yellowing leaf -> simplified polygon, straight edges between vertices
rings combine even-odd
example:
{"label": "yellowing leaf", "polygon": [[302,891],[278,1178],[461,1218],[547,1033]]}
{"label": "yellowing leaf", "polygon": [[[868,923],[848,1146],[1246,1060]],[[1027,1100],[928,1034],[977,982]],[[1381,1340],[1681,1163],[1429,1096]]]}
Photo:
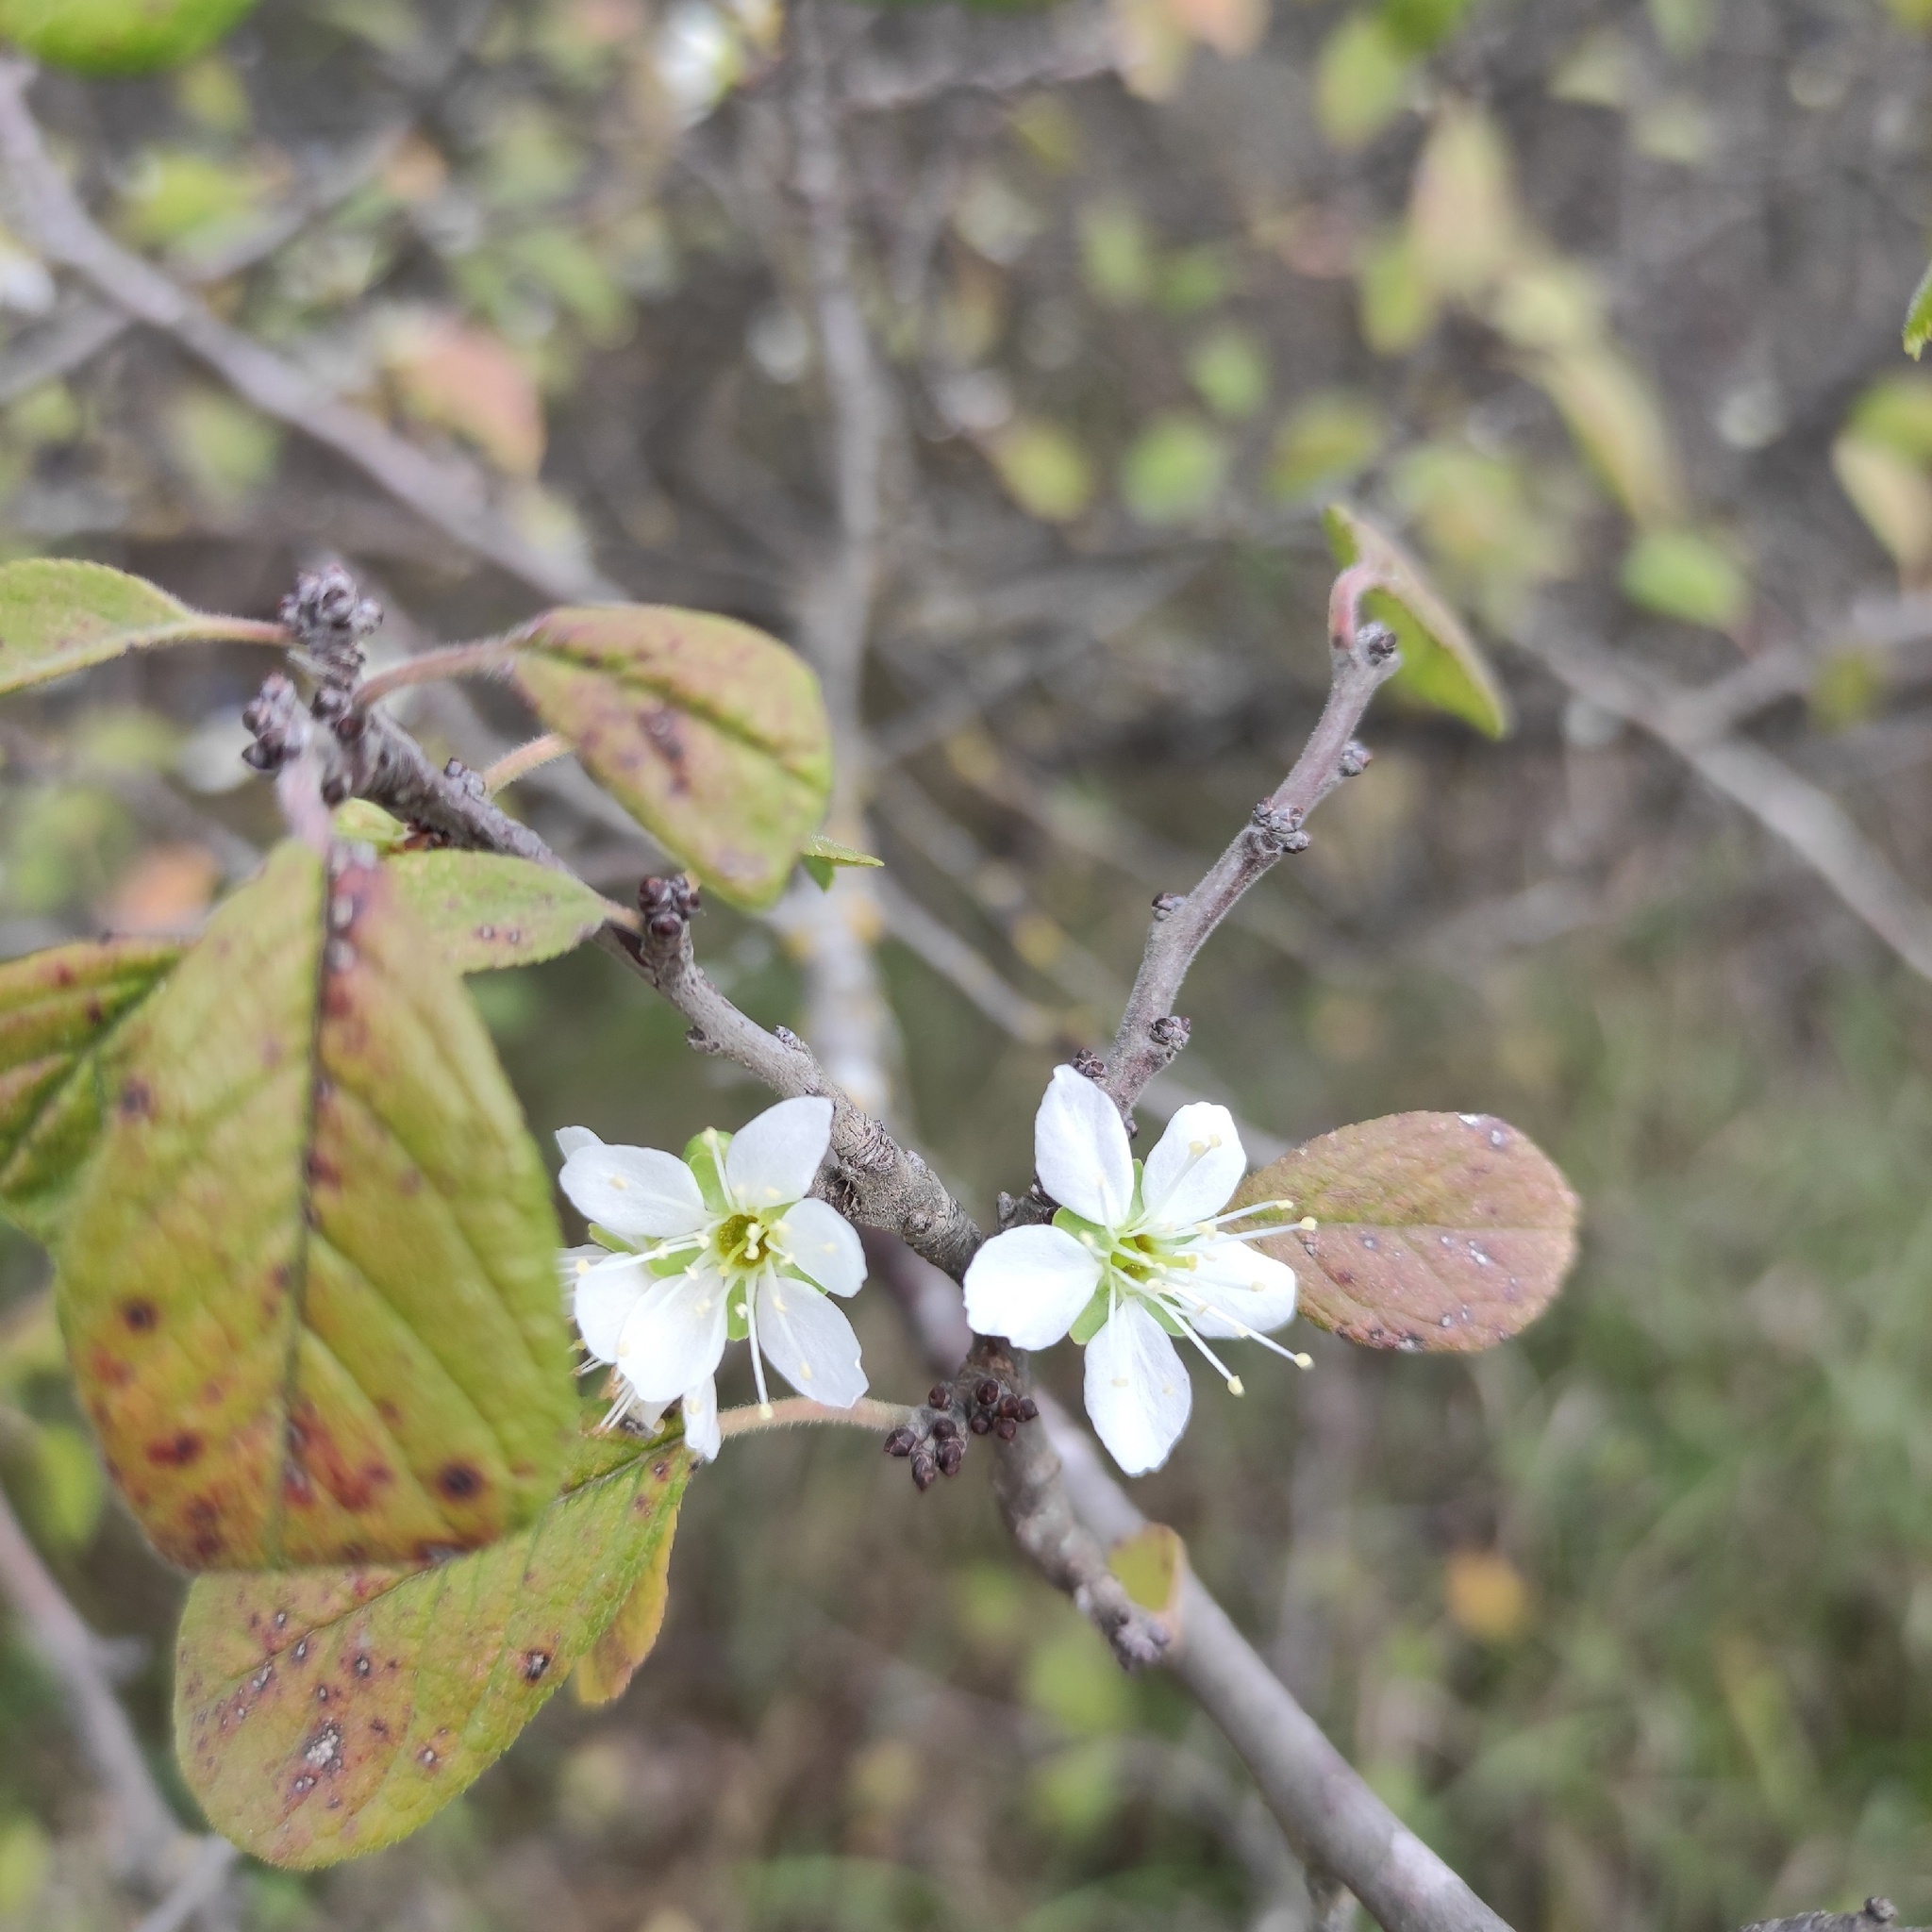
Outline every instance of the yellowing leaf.
{"label": "yellowing leaf", "polygon": [[658,1604],[679,1501],[692,1466],[681,1441],[641,1443],[620,1438],[594,1444],[580,1479],[516,1536],[427,1570],[375,1567],[200,1578],[189,1593],[177,1639],[175,1711],[177,1750],[188,1782],[214,1827],[251,1855],[285,1868],[315,1870],[397,1841],[452,1801],[503,1753],[638,1592],[655,1588]]}
{"label": "yellowing leaf", "polygon": [[1347,14],[1324,42],[1315,70],[1315,103],[1318,126],[1332,145],[1348,152],[1364,146],[1391,123],[1409,99],[1414,67],[1413,57],[1378,14],[1359,9]]}
{"label": "yellowing leaf", "polygon": [[446,962],[458,973],[468,974],[533,963],[557,957],[583,942],[603,927],[609,910],[600,895],[574,876],[526,860],[478,852],[434,850],[396,853],[384,868],[425,935],[439,946]]}
{"label": "yellowing leaf", "polygon": [[1168,99],[1178,89],[1194,47],[1173,0],[1110,0],[1118,68],[1124,88],[1138,98],[1155,101]]}
{"label": "yellowing leaf", "polygon": [[54,1240],[80,1167],[92,1155],[103,1124],[104,1100],[97,1058],[120,1027],[173,970],[180,956],[179,947],[151,941],[124,940],[65,946],[0,964],[0,1212],[42,1241]]}
{"label": "yellowing leaf", "polygon": [[1029,514],[1047,522],[1070,522],[1082,515],[1091,503],[1094,488],[1092,466],[1082,448],[1065,430],[1041,419],[1019,417],[985,440],[984,449],[1009,495]]}
{"label": "yellowing leaf", "polygon": [[1518,1569],[1501,1552],[1490,1550],[1457,1550],[1450,1555],[1445,1567],[1444,1584],[1446,1604],[1452,1620],[1469,1635],[1492,1643],[1506,1643],[1524,1632],[1527,1624],[1531,1608],[1528,1587]]}
{"label": "yellowing leaf", "polygon": [[397,324],[384,346],[383,364],[405,411],[420,423],[463,436],[508,475],[530,477],[541,467],[547,432],[536,384],[526,368],[500,339],[451,316],[418,315]]}
{"label": "yellowing leaf", "polygon": [[1708,538],[1690,530],[1653,530],[1641,534],[1624,558],[1619,581],[1625,594],[1637,603],[1662,615],[1721,630],[1731,630],[1742,620],[1750,602],[1750,587],[1734,556]]}
{"label": "yellowing leaf", "polygon": [[1268,476],[1270,490],[1276,497],[1291,502],[1348,480],[1378,456],[1388,432],[1381,409],[1372,399],[1350,391],[1330,390],[1307,398],[1283,424],[1277,435]]}
{"label": "yellowing leaf", "polygon": [[669,1503],[670,1519],[648,1564],[617,1613],[578,1663],[573,1679],[579,1702],[591,1707],[611,1703],[621,1696],[658,1640],[668,1605],[668,1572],[677,1499],[674,1494]]}
{"label": "yellowing leaf", "polygon": [[[1317,1324],[1362,1345],[1407,1351],[1468,1352],[1489,1348],[1529,1324],[1555,1296],[1575,1256],[1577,1199],[1553,1163],[1521,1133],[1491,1116],[1410,1113],[1347,1127],[1311,1141],[1243,1181],[1235,1204],[1291,1199],[1294,1208],[1262,1217],[1283,1223],[1283,1232],[1260,1244],[1299,1273],[1299,1312]],[[1292,1217],[1313,1217],[1315,1230],[1297,1227]]]}
{"label": "yellowing leaf", "polygon": [[587,770],[674,856],[729,902],[758,909],[781,894],[803,845],[824,818],[831,785],[830,732],[816,677],[799,657],[761,631],[723,617],[658,607],[617,606],[551,611],[529,627],[511,676],[548,727],[568,737]]}
{"label": "yellowing leaf", "polygon": [[289,842],[216,912],[202,940],[97,1056],[92,1075],[105,1122],[96,1157],[83,1169],[56,1246],[58,1304],[77,1387],[118,1486],[161,1554],[190,1569],[405,1558],[487,1542],[518,1525],[553,1495],[574,1395],[555,1273],[557,1232],[546,1173],[474,1008],[380,868],[349,863],[331,872],[308,847]]}
{"label": "yellowing leaf", "polygon": [[1188,1562],[1185,1544],[1176,1532],[1164,1524],[1149,1524],[1109,1549],[1108,1566],[1136,1604],[1176,1624],[1181,1591],[1187,1573]]}
{"label": "yellowing leaf", "polygon": [[131,75],[177,64],[202,51],[253,9],[257,0],[0,0],[0,36],[46,62],[96,75]]}
{"label": "yellowing leaf", "polygon": [[1128,508],[1143,522],[1160,525],[1187,522],[1206,512],[1218,497],[1226,475],[1227,454],[1224,441],[1211,428],[1191,416],[1170,415],[1157,419],[1137,438],[1121,465],[1121,491]]}
{"label": "yellowing leaf", "polygon": [[1478,108],[1453,102],[1441,112],[1419,159],[1411,191],[1410,227],[1420,269],[1444,293],[1470,301],[1484,291],[1502,273],[1521,245],[1521,223],[1507,146],[1493,122]]}
{"label": "yellowing leaf", "polygon": [[1169,0],[1177,22],[1192,39],[1228,58],[1239,58],[1254,50],[1266,33],[1271,12],[1270,0]]}
{"label": "yellowing leaf", "polygon": [[1679,522],[1683,513],[1685,493],[1677,456],[1657,400],[1649,383],[1615,351],[1599,346],[1577,348],[1541,358],[1532,365],[1532,375],[1554,399],[1581,452],[1636,523],[1645,525]]}
{"label": "yellowing leaf", "polygon": [[1923,471],[1890,448],[1849,435],[1840,437],[1833,446],[1831,459],[1835,475],[1854,506],[1907,578],[1918,578],[1932,562],[1932,484]]}
{"label": "yellowing leaf", "polygon": [[1366,614],[1391,625],[1400,642],[1403,662],[1393,684],[1411,699],[1462,719],[1493,739],[1507,735],[1514,724],[1507,697],[1488,661],[1463,624],[1407,552],[1370,521],[1344,506],[1333,505],[1324,511],[1324,525],[1332,554],[1343,568],[1359,562],[1375,570],[1385,585],[1363,599]]}
{"label": "yellowing leaf", "polygon": [[1579,264],[1557,258],[1535,258],[1512,262],[1494,290],[1487,317],[1501,335],[1519,347],[1529,349],[1559,349],[1589,345],[1604,333],[1605,307],[1602,291],[1594,276]]}

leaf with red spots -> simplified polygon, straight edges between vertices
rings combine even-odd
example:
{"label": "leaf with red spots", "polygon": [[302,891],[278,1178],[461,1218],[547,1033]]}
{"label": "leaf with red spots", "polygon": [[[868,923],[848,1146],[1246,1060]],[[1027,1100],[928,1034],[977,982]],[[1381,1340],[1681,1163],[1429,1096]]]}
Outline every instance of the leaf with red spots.
{"label": "leaf with red spots", "polygon": [[[1349,1126],[1317,1139],[1247,1178],[1234,1204],[1289,1199],[1293,1207],[1259,1218],[1287,1224],[1259,1246],[1298,1272],[1300,1312],[1317,1325],[1363,1345],[1409,1351],[1472,1352],[1489,1348],[1524,1328],[1552,1301],[1574,1258],[1578,1203],[1563,1176],[1544,1154],[1518,1131],[1491,1116],[1409,1113]],[[1318,1224],[1310,1232],[1293,1224],[1307,1215]]]}
{"label": "leaf with red spots", "polygon": [[182,950],[174,944],[125,940],[67,945],[0,964],[0,1213],[43,1242],[53,1241],[81,1169],[99,1141],[104,1114],[99,1065],[103,1049],[174,968]]}
{"label": "leaf with red spots", "polygon": [[401,851],[387,860],[386,869],[403,898],[454,969],[465,974],[532,963],[557,957],[587,940],[602,926],[612,908],[595,891],[572,875],[519,858],[458,850]]}
{"label": "leaf with red spots", "polygon": [[815,675],[798,656],[765,633],[729,619],[667,608],[627,606],[553,610],[529,627],[510,675],[547,726],[568,738],[585,766],[677,861],[732,904],[757,908],[769,905],[782,892],[805,842],[822,821],[829,797],[832,771],[829,725]]}
{"label": "leaf with red spots", "polygon": [[227,641],[285,645],[288,638],[279,625],[200,614],[145,580],[100,564],[72,559],[34,558],[0,565],[0,693],[54,680],[130,652],[192,642]]}
{"label": "leaf with red spots", "polygon": [[555,1270],[558,1237],[546,1173],[474,1007],[381,871],[286,844],[216,912],[202,940],[100,1056],[97,1075],[107,1117],[98,1155],[80,1178],[56,1252],[58,1306],[78,1388],[120,1489],[162,1555],[192,1569],[402,1559],[487,1543],[526,1521],[554,1494],[574,1393]]}
{"label": "leaf with red spots", "polygon": [[650,1443],[606,1438],[599,1461],[518,1536],[430,1569],[363,1568],[292,1574],[203,1577],[192,1587],[180,1624],[175,1672],[175,1743],[188,1782],[214,1827],[249,1854],[279,1866],[308,1870],[361,1855],[407,1837],[464,1790],[499,1757],[642,1588],[661,1592],[676,1515],[692,1462],[682,1443],[667,1436]]}

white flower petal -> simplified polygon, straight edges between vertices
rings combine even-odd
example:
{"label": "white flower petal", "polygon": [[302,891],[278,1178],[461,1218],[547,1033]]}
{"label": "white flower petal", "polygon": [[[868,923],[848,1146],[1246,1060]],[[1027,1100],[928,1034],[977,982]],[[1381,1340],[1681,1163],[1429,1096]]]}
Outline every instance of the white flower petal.
{"label": "white flower petal", "polygon": [[590,1252],[602,1259],[580,1257],[591,1263],[575,1274],[572,1301],[573,1315],[587,1350],[597,1361],[615,1362],[622,1327],[641,1298],[654,1284],[641,1257],[607,1255],[600,1248]]}
{"label": "white flower petal", "polygon": [[831,1407],[850,1407],[868,1388],[857,1336],[845,1315],[824,1295],[807,1284],[767,1274],[759,1289],[757,1307],[757,1341],[766,1359],[802,1394]]}
{"label": "white flower petal", "polygon": [[1143,1205],[1150,1218],[1168,1226],[1186,1227],[1216,1214],[1224,1207],[1246,1172],[1246,1159],[1232,1115],[1225,1108],[1210,1103],[1194,1103],[1176,1109],[1161,1138],[1145,1160],[1142,1181]]}
{"label": "white flower petal", "polygon": [[725,1153],[725,1181],[739,1205],[751,1210],[801,1200],[808,1193],[828,1148],[833,1116],[832,1102],[816,1096],[783,1101],[756,1117],[734,1136]]}
{"label": "white flower petal", "polygon": [[1115,1226],[1127,1220],[1133,1190],[1132,1158],[1126,1132],[1117,1108],[1100,1087],[1067,1065],[1057,1068],[1036,1118],[1036,1172],[1048,1195],[1081,1217],[1101,1225]]}
{"label": "white flower petal", "polygon": [[804,1199],[791,1206],[775,1230],[795,1265],[828,1292],[845,1296],[858,1292],[866,1278],[867,1263],[860,1239],[849,1223],[827,1204],[814,1199]]}
{"label": "white flower petal", "polygon": [[566,1160],[579,1151],[603,1144],[599,1137],[588,1129],[580,1126],[567,1126],[558,1130],[555,1137],[557,1144]]}
{"label": "white flower petal", "polygon": [[714,1378],[708,1376],[681,1396],[685,1443],[700,1461],[716,1459],[722,1441]]}
{"label": "white flower petal", "polygon": [[970,1263],[964,1280],[966,1312],[971,1329],[979,1334],[1006,1337],[1019,1347],[1038,1350],[1063,1339],[1097,1288],[1102,1272],[1099,1259],[1074,1236],[1053,1226],[1037,1225],[1012,1229],[985,1242]]}
{"label": "white flower petal", "polygon": [[1085,1398],[1087,1410],[1103,1442],[1124,1472],[1136,1476],[1160,1467],[1187,1424],[1191,1406],[1191,1386],[1185,1367],[1166,1332],[1138,1300],[1124,1301],[1086,1348]]}
{"label": "white flower petal", "polygon": [[1180,1278],[1184,1305],[1190,1291],[1216,1312],[1187,1310],[1189,1319],[1205,1337],[1231,1338],[1243,1332],[1267,1334],[1293,1318],[1297,1301],[1297,1284],[1294,1270],[1241,1241],[1222,1240],[1196,1251],[1196,1269]]}
{"label": "white flower petal", "polygon": [[589,1221],[627,1241],[644,1241],[693,1232],[709,1219],[695,1177],[684,1162],[659,1150],[597,1143],[570,1154],[558,1182],[568,1198]]}
{"label": "white flower petal", "polygon": [[647,1291],[626,1319],[618,1340],[616,1363],[644,1401],[669,1401],[714,1374],[724,1351],[726,1336],[726,1296],[724,1281],[711,1269],[693,1268]]}

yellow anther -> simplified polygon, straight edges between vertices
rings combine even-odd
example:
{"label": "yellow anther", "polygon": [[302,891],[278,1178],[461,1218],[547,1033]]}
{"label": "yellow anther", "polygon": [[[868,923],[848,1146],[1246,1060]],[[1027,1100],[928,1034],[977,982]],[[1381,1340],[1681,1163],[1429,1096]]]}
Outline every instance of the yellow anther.
{"label": "yellow anther", "polygon": [[761,1419],[769,1421],[773,1418],[774,1412],[773,1405],[768,1401],[759,1403],[758,1411]]}
{"label": "yellow anther", "polygon": [[1318,1224],[1315,1217],[1310,1215],[1302,1217],[1297,1225],[1301,1231],[1307,1232],[1317,1231]]}
{"label": "yellow anther", "polygon": [[1230,1394],[1239,1397],[1244,1395],[1244,1386],[1240,1376],[1229,1376],[1226,1386]]}
{"label": "yellow anther", "polygon": [[581,1276],[589,1273],[591,1265],[590,1258],[581,1257],[576,1258],[575,1265],[575,1270],[577,1275]]}

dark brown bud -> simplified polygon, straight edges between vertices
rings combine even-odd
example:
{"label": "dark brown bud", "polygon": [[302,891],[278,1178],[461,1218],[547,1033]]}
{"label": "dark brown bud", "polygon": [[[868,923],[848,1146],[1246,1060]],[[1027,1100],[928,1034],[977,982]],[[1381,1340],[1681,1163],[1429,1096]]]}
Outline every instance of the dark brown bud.
{"label": "dark brown bud", "polygon": [[1015,1419],[1008,1417],[1000,1417],[994,1424],[995,1432],[1002,1441],[1010,1443],[1016,1439],[1019,1425]]}
{"label": "dark brown bud", "polygon": [[1021,1398],[1017,1407],[1017,1420],[1023,1424],[1030,1423],[1038,1419],[1040,1412],[1037,1402],[1029,1396]]}
{"label": "dark brown bud", "polygon": [[997,1412],[1000,1417],[1009,1419],[1017,1419],[1019,1411],[1018,1399],[1013,1395],[1008,1394],[1003,1396],[997,1406]]}
{"label": "dark brown bud", "polygon": [[938,1477],[938,1463],[930,1453],[923,1449],[914,1454],[911,1459],[911,1474],[916,1489],[923,1493],[931,1488]]}
{"label": "dark brown bud", "polygon": [[1104,1080],[1107,1071],[1106,1062],[1099,1054],[1090,1049],[1080,1049],[1074,1054],[1071,1063],[1074,1070],[1086,1077],[1096,1082]]}
{"label": "dark brown bud", "polygon": [[1169,892],[1157,894],[1152,903],[1153,911],[1158,919],[1167,919],[1185,903],[1183,895]]}
{"label": "dark brown bud", "polygon": [[946,1385],[936,1384],[928,1391],[927,1406],[935,1409],[945,1409],[950,1407],[952,1391]]}
{"label": "dark brown bud", "polygon": [[974,1398],[979,1407],[991,1408],[996,1406],[1002,1393],[1000,1385],[994,1378],[989,1377],[980,1381],[975,1387]]}
{"label": "dark brown bud", "polygon": [[959,1434],[958,1424],[950,1414],[941,1414],[934,1421],[931,1433],[934,1440],[942,1442],[957,1440]]}
{"label": "dark brown bud", "polygon": [[956,1437],[942,1442],[937,1456],[938,1468],[944,1476],[951,1477],[958,1474],[963,1462],[965,1452],[964,1441]]}
{"label": "dark brown bud", "polygon": [[909,1426],[900,1425],[889,1433],[884,1440],[883,1448],[885,1455],[896,1457],[906,1457],[911,1456],[919,1439]]}
{"label": "dark brown bud", "polygon": [[970,1417],[968,1426],[974,1435],[985,1436],[992,1430],[993,1419],[987,1413],[976,1411]]}

